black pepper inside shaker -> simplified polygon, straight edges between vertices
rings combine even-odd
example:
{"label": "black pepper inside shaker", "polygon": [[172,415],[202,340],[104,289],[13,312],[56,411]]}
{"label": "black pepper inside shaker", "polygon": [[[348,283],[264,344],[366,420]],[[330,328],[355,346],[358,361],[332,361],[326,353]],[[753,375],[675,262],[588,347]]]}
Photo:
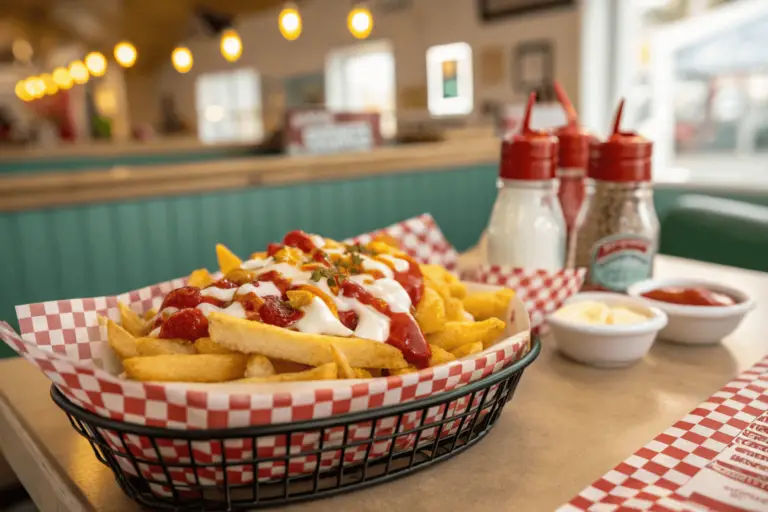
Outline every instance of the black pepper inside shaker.
{"label": "black pepper inside shaker", "polygon": [[632,284],[652,276],[653,260],[658,248],[659,222],[654,208],[651,181],[652,142],[636,133],[619,131],[624,103],[623,99],[618,108],[612,134],[605,142],[593,141],[590,146],[590,158],[588,170],[588,193],[576,220],[576,235],[573,240],[576,267],[587,267],[588,273],[584,288],[624,292]]}

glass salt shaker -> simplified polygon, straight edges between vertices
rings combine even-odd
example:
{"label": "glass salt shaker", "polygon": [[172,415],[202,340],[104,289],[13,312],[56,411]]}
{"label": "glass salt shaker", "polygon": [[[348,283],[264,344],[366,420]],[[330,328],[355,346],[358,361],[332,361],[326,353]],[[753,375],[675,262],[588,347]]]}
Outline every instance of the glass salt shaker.
{"label": "glass salt shaker", "polygon": [[591,142],[586,196],[576,221],[575,235],[571,241],[570,253],[574,254],[576,267],[587,267],[588,273],[584,289],[624,292],[631,284],[652,277],[654,257],[658,249],[659,223],[654,207],[651,174],[652,142],[633,132],[621,132],[619,128],[624,104],[622,99],[617,112],[612,135],[604,142]]}
{"label": "glass salt shaker", "polygon": [[556,176],[558,139],[547,132],[529,129],[531,111],[535,100],[535,94],[531,94],[526,109],[521,132],[503,141],[498,185],[498,194],[488,226],[488,264],[554,271],[563,268],[565,263],[566,226],[558,197],[558,183]]}

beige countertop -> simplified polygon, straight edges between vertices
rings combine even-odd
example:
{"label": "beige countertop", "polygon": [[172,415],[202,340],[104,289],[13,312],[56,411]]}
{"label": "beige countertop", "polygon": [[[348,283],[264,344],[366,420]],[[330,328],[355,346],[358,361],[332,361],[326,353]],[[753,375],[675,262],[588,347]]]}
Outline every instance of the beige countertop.
{"label": "beige countertop", "polygon": [[[407,510],[499,510],[548,511],[565,502],[754,363],[768,351],[768,275],[668,257],[658,257],[658,275],[695,277],[724,282],[749,292],[758,300],[758,307],[722,345],[694,348],[657,342],[647,357],[637,365],[622,370],[601,370],[575,364],[558,355],[551,340],[545,338],[540,358],[526,371],[515,396],[488,437],[456,457],[399,480],[344,495],[281,509],[337,512],[341,510],[376,511]],[[91,510],[132,511],[140,508],[123,495],[109,470],[96,460],[87,441],[74,432],[64,414],[49,400],[49,381],[23,359],[0,361],[0,448],[41,510]]]}

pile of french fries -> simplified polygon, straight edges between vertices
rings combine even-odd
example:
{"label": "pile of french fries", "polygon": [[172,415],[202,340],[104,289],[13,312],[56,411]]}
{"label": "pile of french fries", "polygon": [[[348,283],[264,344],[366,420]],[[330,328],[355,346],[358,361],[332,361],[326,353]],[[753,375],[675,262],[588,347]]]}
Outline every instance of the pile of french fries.
{"label": "pile of french fries", "polygon": [[[218,312],[208,314],[209,336],[195,340],[167,339],[149,336],[156,311],[151,310],[141,316],[122,302],[119,306],[120,324],[104,317],[109,344],[122,361],[126,378],[141,381],[211,383],[268,383],[346,379],[364,379],[415,372],[417,368],[409,364],[398,349],[388,344],[367,339],[304,333],[255,321],[237,318]],[[505,319],[514,291],[507,289],[491,292],[469,293],[457,277],[439,265],[420,265],[425,284],[422,298],[411,311],[431,349],[430,366],[435,366],[477,353],[497,342],[505,329]],[[242,261],[224,246],[218,245],[217,252],[220,270],[223,275],[241,268]],[[203,288],[214,282],[214,277],[204,268],[190,274],[188,285]],[[394,255],[400,251],[391,240],[376,240],[380,247],[385,243]]]}

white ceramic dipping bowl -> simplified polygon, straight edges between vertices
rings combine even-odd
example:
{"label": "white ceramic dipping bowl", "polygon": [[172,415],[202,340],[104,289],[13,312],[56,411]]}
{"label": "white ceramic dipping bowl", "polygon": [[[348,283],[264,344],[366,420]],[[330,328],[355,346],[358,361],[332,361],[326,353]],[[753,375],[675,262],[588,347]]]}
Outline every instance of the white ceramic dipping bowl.
{"label": "white ceramic dipping bowl", "polygon": [[625,307],[646,316],[648,320],[637,324],[619,325],[591,325],[557,318],[554,314],[549,316],[547,320],[559,350],[573,360],[596,367],[612,368],[628,366],[643,358],[649,351],[658,333],[667,323],[667,315],[658,308],[652,307],[642,299],[614,293],[600,292],[585,292],[574,295],[565,301],[564,306],[582,301],[599,301],[610,307]]}
{"label": "white ceramic dipping bowl", "polygon": [[[628,288],[628,295],[645,300],[647,304],[662,310],[667,314],[669,320],[667,325],[659,334],[660,339],[684,344],[697,345],[716,344],[736,329],[746,314],[755,307],[755,301],[745,293],[735,288],[716,283],[693,279],[671,279],[651,279],[639,282]],[[728,295],[736,301],[736,305],[726,306],[689,306],[662,302],[642,297],[642,294],[652,290],[666,287],[703,288]]]}

